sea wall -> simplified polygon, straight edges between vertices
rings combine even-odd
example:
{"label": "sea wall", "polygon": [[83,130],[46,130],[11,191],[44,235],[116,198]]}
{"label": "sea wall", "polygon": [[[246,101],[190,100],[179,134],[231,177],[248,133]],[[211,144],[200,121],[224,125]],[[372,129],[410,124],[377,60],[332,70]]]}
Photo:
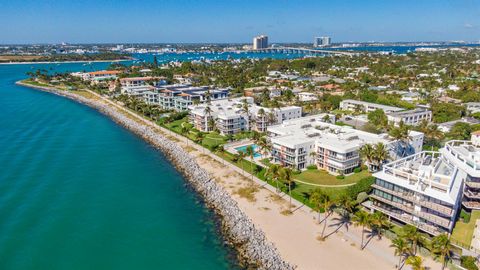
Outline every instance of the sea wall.
{"label": "sea wall", "polygon": [[20,85],[37,89],[59,95],[89,106],[112,118],[116,122],[138,135],[162,151],[166,156],[185,177],[193,188],[202,196],[208,207],[214,210],[222,218],[222,230],[226,237],[237,250],[241,256],[242,261],[252,267],[262,269],[294,269],[294,267],[282,259],[274,245],[269,242],[262,231],[254,225],[252,221],[241,211],[236,202],[222,187],[209,177],[208,173],[202,168],[198,164],[195,159],[176,143],[155,131],[150,127],[133,120],[127,117],[114,108],[101,102],[78,95],[73,92],[58,90],[53,88],[37,86],[16,82]]}

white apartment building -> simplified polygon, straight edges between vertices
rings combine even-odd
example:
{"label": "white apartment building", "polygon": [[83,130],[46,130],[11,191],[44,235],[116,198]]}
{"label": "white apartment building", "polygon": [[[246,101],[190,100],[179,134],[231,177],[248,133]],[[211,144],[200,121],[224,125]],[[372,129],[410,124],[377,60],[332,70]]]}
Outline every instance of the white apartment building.
{"label": "white apartment building", "polygon": [[387,118],[389,122],[393,122],[395,126],[397,126],[402,122],[407,125],[411,125],[415,126],[420,124],[422,121],[426,120],[427,122],[431,122],[432,118],[432,112],[429,110],[424,109],[420,108],[415,108],[417,109],[395,112],[387,113]]}
{"label": "white apartment building", "polygon": [[141,94],[146,91],[152,90],[151,86],[153,87],[165,84],[167,80],[163,77],[129,77],[120,79],[121,89],[121,93],[126,94],[136,95]]}
{"label": "white apartment building", "polygon": [[340,109],[344,110],[355,111],[360,111],[366,113],[380,109],[387,113],[403,111],[404,109],[402,108],[390,106],[379,104],[362,101],[348,99],[340,102]]}
{"label": "white apartment building", "polygon": [[264,35],[260,35],[253,38],[253,46],[252,46],[254,50],[261,49],[269,48],[268,47],[268,36]]}
{"label": "white apartment building", "polygon": [[[190,114],[190,120],[196,129],[206,132],[212,131],[214,128],[213,123],[222,135],[230,135],[249,130],[255,130],[261,132],[265,132],[268,125],[282,123],[283,121],[301,117],[303,108],[295,106],[282,107],[280,109],[266,108],[255,105],[252,97],[243,97],[234,99],[212,101],[211,104],[207,104],[193,105],[189,106]],[[244,110],[246,106],[248,109]]]}
{"label": "white apartment building", "polygon": [[396,220],[405,223],[411,224],[430,234],[435,235],[445,232],[449,232],[453,229],[456,216],[462,205],[467,209],[480,209],[480,132],[474,132],[470,141],[462,141],[456,140],[447,142],[444,148],[437,152],[424,152],[401,159],[384,166],[382,171],[374,174],[376,180],[372,194],[373,204],[367,202],[365,206],[384,213]]}
{"label": "white apartment building", "polygon": [[90,81],[93,83],[97,83],[101,81],[108,80],[114,80],[118,78],[118,75],[122,73],[122,71],[116,70],[99,70],[101,71],[87,72],[78,72],[70,73],[72,76],[81,78],[86,81]]}
{"label": "white apartment building", "polygon": [[416,226],[421,230],[433,235],[452,231],[462,195],[462,183],[466,176],[465,172],[452,165],[437,152],[421,152],[393,162],[383,166],[382,171],[375,173],[376,180],[371,197],[373,202],[365,206],[384,213],[398,221]]}
{"label": "white apartment building", "polygon": [[314,38],[314,42],[313,46],[316,47],[318,47],[327,46],[331,44],[331,38],[327,36],[323,36],[325,37],[316,37]]}
{"label": "white apartment building", "polygon": [[285,121],[281,124],[268,127],[267,132],[272,145],[272,156],[274,162],[300,170],[304,169],[308,166],[314,164],[320,169],[323,169],[333,174],[348,174],[361,165],[359,150],[364,144],[370,144],[383,143],[389,151],[392,159],[421,151],[423,140],[423,133],[412,131],[410,133],[411,140],[405,144],[391,139],[387,134],[375,134],[357,130],[347,126],[338,126],[334,124],[336,118],[332,115],[325,114],[321,114]]}

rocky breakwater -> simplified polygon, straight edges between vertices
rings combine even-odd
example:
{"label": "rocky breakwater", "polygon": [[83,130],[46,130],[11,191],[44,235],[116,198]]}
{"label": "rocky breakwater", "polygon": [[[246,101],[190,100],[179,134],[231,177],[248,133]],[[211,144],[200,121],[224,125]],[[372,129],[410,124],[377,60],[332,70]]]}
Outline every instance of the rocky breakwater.
{"label": "rocky breakwater", "polygon": [[66,97],[96,109],[104,114],[109,116],[116,122],[140,136],[162,151],[175,166],[180,171],[184,174],[191,185],[204,199],[207,205],[222,217],[222,228],[223,232],[242,257],[242,261],[252,267],[262,269],[294,269],[294,267],[282,259],[274,245],[269,242],[262,231],[256,227],[253,223],[240,209],[237,204],[223,188],[213,180],[210,177],[206,171],[198,165],[195,159],[176,143],[155,131],[152,127],[137,122],[126,116],[110,105],[106,105],[102,102],[84,97],[68,91],[58,90],[48,87],[35,86],[22,83],[17,83],[24,86],[31,87]]}

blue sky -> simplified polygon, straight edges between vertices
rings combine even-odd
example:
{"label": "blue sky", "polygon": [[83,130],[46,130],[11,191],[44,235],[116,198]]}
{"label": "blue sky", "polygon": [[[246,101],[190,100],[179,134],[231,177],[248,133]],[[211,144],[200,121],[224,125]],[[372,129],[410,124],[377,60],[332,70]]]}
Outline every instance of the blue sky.
{"label": "blue sky", "polygon": [[253,36],[259,34],[268,34],[271,42],[311,42],[314,36],[329,35],[334,42],[343,41],[428,41],[459,40],[480,41],[480,0],[281,0],[150,0],[94,0],[75,1],[59,0],[0,0],[0,43],[56,43],[64,41],[73,43],[114,42],[250,42]]}

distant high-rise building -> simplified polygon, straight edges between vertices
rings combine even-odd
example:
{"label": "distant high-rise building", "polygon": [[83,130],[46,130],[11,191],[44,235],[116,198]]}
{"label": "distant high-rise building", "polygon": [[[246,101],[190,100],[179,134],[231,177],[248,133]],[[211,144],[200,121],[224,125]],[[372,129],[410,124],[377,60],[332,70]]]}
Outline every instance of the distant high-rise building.
{"label": "distant high-rise building", "polygon": [[268,36],[264,35],[260,35],[253,38],[253,49],[261,49],[268,48]]}
{"label": "distant high-rise building", "polygon": [[331,38],[326,36],[324,37],[315,37],[314,40],[314,47],[316,47],[329,46],[331,43]]}

